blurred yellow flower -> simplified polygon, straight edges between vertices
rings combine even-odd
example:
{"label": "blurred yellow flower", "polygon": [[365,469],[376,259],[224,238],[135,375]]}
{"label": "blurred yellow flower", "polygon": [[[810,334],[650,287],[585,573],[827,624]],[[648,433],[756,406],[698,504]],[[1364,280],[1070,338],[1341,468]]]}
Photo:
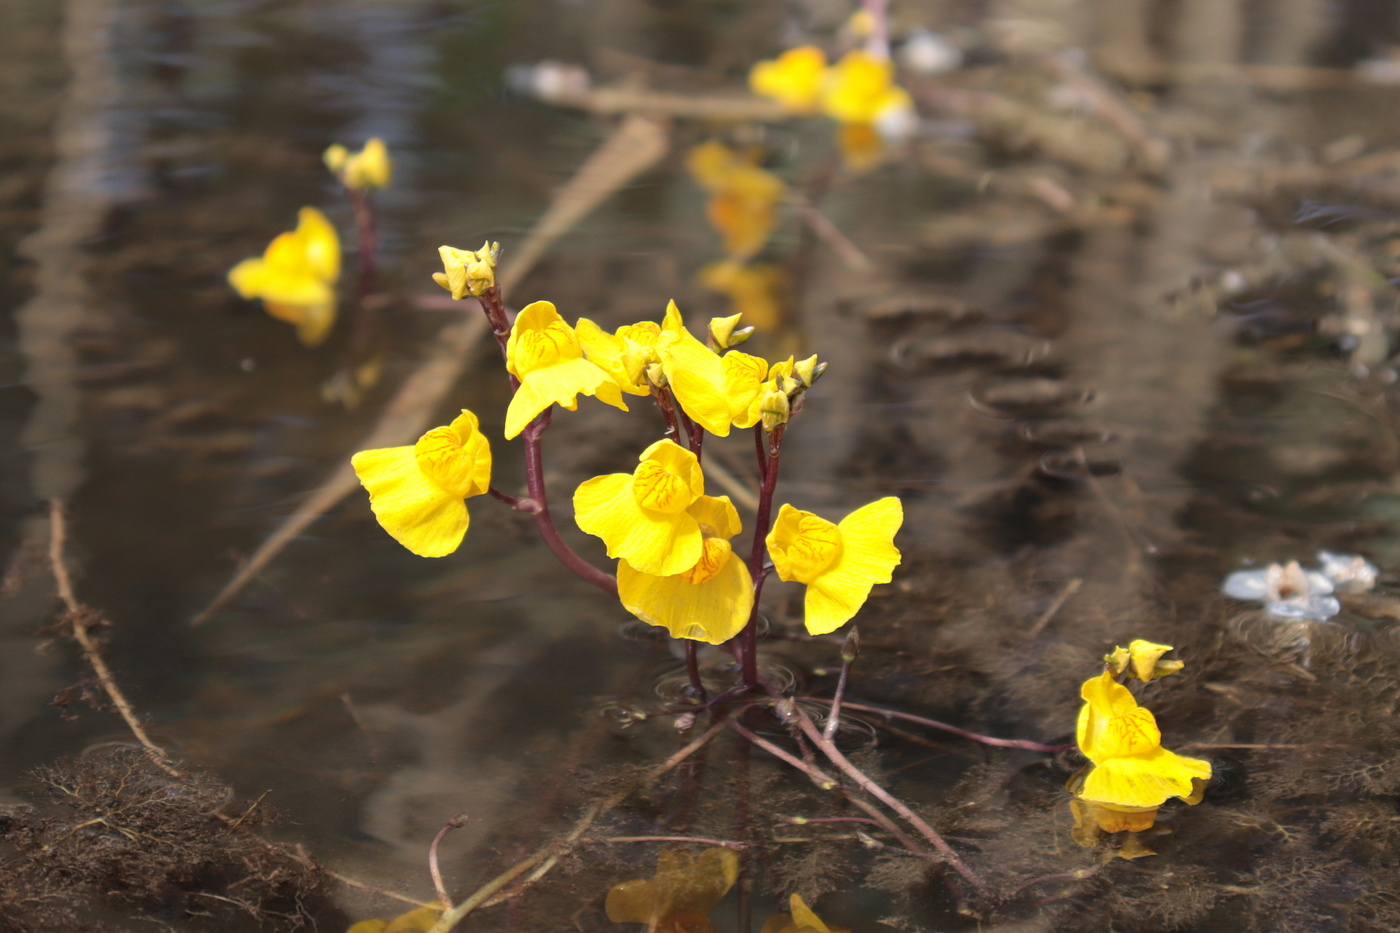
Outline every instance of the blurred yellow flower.
{"label": "blurred yellow flower", "polygon": [[344,145],[335,144],[327,148],[322,158],[330,171],[348,187],[362,191],[389,186],[392,174],[392,161],[389,157],[387,148],[382,139],[376,137],[368,140],[361,151],[352,154]]}
{"label": "blurred yellow flower", "polygon": [[469,526],[469,515],[463,500],[489,491],[492,460],[488,439],[480,433],[477,417],[466,409],[449,425],[428,430],[414,445],[361,451],[352,457],[352,467],[370,496],[371,507],[380,525],[407,549],[422,557],[440,557],[457,550]]}
{"label": "blurred yellow flower", "polygon": [[686,510],[697,522],[702,536],[701,556],[694,566],[678,574],[659,576],[638,571],[625,559],[620,562],[617,573],[619,596],[624,607],[642,621],[669,629],[673,637],[720,644],[737,635],[748,621],[753,606],[753,582],[744,561],[733,552],[729,539],[742,530],[738,514],[728,497],[713,497],[701,495]]}
{"label": "blurred yellow flower", "polygon": [[274,237],[261,258],[244,259],[229,271],[228,280],[241,297],[261,299],[269,316],[294,324],[300,341],[306,346],[316,346],[325,339],[335,319],[336,311],[335,285],[340,275],[340,243],[335,229],[319,210],[305,206],[299,211],[297,228]]}
{"label": "blurred yellow flower", "polygon": [[903,522],[902,504],[898,498],[886,497],[851,512],[838,524],[784,503],[765,542],[778,576],[783,580],[807,584],[804,620],[810,634],[826,634],[844,625],[864,604],[874,584],[890,582],[893,569],[902,559],[892,540]]}
{"label": "blurred yellow flower", "polygon": [[585,359],[576,332],[560,316],[552,303],[538,300],[522,309],[513,323],[506,350],[507,368],[521,382],[506,411],[505,438],[514,438],[537,416],[555,403],[571,411],[577,409],[577,395],[583,394],[597,397],[600,401],[624,411],[628,410],[618,383],[600,367]]}
{"label": "blurred yellow flower", "polygon": [[1152,712],[1139,706],[1127,688],[1117,683],[1111,670],[1084,682],[1080,693],[1085,702],[1079,714],[1075,737],[1080,750],[1094,764],[1074,794],[1082,800],[1110,808],[1154,809],[1174,796],[1193,804],[1199,801],[1205,783],[1213,771],[1207,761],[1178,755],[1161,747],[1161,735]]}
{"label": "blurred yellow flower", "polygon": [[500,248],[499,244],[487,241],[479,251],[464,250],[444,245],[439,247],[439,252],[445,271],[433,274],[434,281],[450,292],[455,300],[461,300],[467,295],[479,296],[495,285],[495,270]]}
{"label": "blurred yellow flower", "polygon": [[647,924],[648,933],[715,933],[710,914],[737,880],[739,868],[739,856],[729,848],[709,847],[693,857],[667,849],[660,852],[654,877],[623,882],[612,887],[606,897],[605,910],[610,921]]}
{"label": "blurred yellow flower", "polygon": [[876,56],[862,50],[850,51],[831,68],[822,94],[822,109],[831,117],[841,123],[864,124],[875,124],[892,111],[905,108],[912,109],[912,101],[906,91],[893,82],[893,63],[887,58]]}
{"label": "blurred yellow flower", "polygon": [[837,142],[843,166],[852,173],[860,173],[868,170],[879,164],[886,154],[887,148],[885,141],[872,123],[845,123],[840,126],[837,135]]}
{"label": "blurred yellow flower", "polygon": [[761,933],[849,933],[846,927],[830,927],[818,917],[797,893],[790,895],[790,912],[776,914],[764,924]]}
{"label": "blurred yellow flower", "polygon": [[751,325],[764,330],[774,330],[783,322],[783,294],[786,284],[786,277],[782,267],[775,264],[748,265],[731,258],[706,265],[698,272],[698,279],[702,285],[729,298],[732,312],[743,316]]}
{"label": "blurred yellow flower", "polygon": [[442,908],[429,906],[417,908],[388,921],[378,919],[361,921],[351,926],[346,933],[428,933],[434,927],[442,913]]}
{"label": "blurred yellow flower", "polygon": [[697,518],[689,510],[704,493],[704,477],[696,455],[666,438],[649,446],[640,456],[639,465],[632,474],[618,473],[595,477],[580,484],[573,497],[576,523],[584,532],[603,539],[609,557],[625,560],[637,571],[663,577],[683,573],[695,567],[704,554],[703,535]]}
{"label": "blurred yellow flower", "polygon": [[779,178],[759,167],[752,158],[732,150],[717,140],[710,140],[692,149],[688,159],[689,169],[699,184],[712,195],[707,205],[707,218],[714,229],[721,234],[725,251],[735,258],[744,259],[758,252],[775,230],[778,222],[777,208],[786,195],[786,186]]}
{"label": "blurred yellow flower", "polygon": [[750,70],[749,87],[755,94],[775,100],[785,108],[797,114],[813,113],[817,110],[826,76],[827,60],[822,50],[814,46],[805,46],[785,51],[777,59],[760,61]]}

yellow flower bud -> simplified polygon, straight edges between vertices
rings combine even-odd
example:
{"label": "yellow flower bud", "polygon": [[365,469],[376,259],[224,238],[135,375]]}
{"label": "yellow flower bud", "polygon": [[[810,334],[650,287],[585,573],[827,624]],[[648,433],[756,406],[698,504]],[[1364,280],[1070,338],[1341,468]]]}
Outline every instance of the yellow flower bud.
{"label": "yellow flower bud", "polygon": [[340,176],[349,157],[349,153],[346,147],[340,144],[333,144],[326,149],[323,155],[323,161],[332,174]]}
{"label": "yellow flower bud", "polygon": [[776,427],[787,422],[790,414],[790,402],[786,392],[778,388],[769,388],[765,393],[760,403],[761,420],[764,430],[768,432],[774,431]]}
{"label": "yellow flower bud", "polygon": [[446,273],[433,274],[434,281],[452,293],[453,298],[459,300],[468,295],[479,296],[495,285],[495,267],[499,256],[500,244],[487,241],[479,251],[462,250],[448,246],[440,246],[439,251]]}
{"label": "yellow flower bud", "polygon": [[793,369],[794,373],[805,387],[811,387],[815,382],[826,370],[827,364],[818,362],[818,358],[815,354],[809,358],[795,363]]}
{"label": "yellow flower bud", "polygon": [[744,342],[754,332],[752,327],[735,330],[742,314],[734,314],[729,316],[712,318],[709,324],[709,333],[712,346],[719,350],[725,350]]}
{"label": "yellow flower bud", "polygon": [[392,174],[392,164],[387,148],[380,138],[371,138],[360,152],[352,153],[343,145],[333,144],[324,151],[323,160],[329,170],[347,187],[363,191],[368,189],[386,187],[390,182]]}

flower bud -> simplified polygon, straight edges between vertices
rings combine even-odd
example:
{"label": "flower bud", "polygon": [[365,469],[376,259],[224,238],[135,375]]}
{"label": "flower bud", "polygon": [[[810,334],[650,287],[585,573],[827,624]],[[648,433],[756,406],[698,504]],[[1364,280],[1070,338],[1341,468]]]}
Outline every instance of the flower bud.
{"label": "flower bud", "polygon": [[735,314],[727,317],[712,318],[709,325],[710,344],[712,348],[720,351],[725,350],[738,346],[748,340],[754,332],[755,328],[751,327],[738,328],[737,324],[743,314]]}
{"label": "flower bud", "polygon": [[760,403],[761,421],[765,431],[771,433],[779,426],[787,422],[790,412],[790,405],[788,394],[780,388],[769,388],[765,393]]}
{"label": "flower bud", "polygon": [[452,293],[452,297],[459,300],[468,295],[479,296],[495,285],[495,268],[500,249],[499,244],[487,242],[477,251],[460,250],[449,246],[440,246],[439,251],[446,272],[434,274],[434,281]]}
{"label": "flower bud", "polygon": [[820,376],[826,371],[828,363],[818,363],[818,357],[814,354],[810,358],[794,363],[793,371],[804,387],[811,387]]}

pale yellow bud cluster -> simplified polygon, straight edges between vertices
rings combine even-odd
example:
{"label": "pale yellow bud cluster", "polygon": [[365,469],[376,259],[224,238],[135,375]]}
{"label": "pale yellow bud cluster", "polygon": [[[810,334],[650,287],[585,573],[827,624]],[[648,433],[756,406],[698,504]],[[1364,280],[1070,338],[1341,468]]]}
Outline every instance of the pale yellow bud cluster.
{"label": "pale yellow bud cluster", "polygon": [[500,244],[487,241],[478,251],[463,250],[444,245],[438,248],[445,271],[433,274],[434,281],[452,294],[453,299],[460,300],[468,295],[480,296],[495,285],[495,271],[500,252]]}

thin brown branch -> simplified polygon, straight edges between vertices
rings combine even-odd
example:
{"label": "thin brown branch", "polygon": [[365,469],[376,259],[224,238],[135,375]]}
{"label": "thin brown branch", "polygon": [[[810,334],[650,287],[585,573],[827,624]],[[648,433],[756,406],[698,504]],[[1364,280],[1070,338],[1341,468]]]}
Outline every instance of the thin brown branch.
{"label": "thin brown branch", "polygon": [[66,524],[61,500],[53,499],[50,503],[50,540],[49,557],[59,596],[66,608],[68,626],[104,692],[153,763],[171,777],[182,778],[182,773],[171,765],[167,753],[151,739],[113,676],[92,636],[89,626],[90,620],[101,618],[96,611],[78,602],[64,558],[66,538]]}

